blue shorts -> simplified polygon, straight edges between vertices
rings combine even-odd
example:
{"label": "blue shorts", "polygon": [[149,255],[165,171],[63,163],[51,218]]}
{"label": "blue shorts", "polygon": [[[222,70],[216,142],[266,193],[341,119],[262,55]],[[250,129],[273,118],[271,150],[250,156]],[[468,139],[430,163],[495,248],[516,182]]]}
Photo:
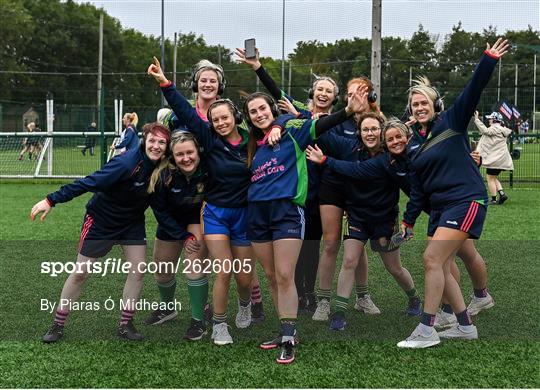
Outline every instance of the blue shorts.
{"label": "blue shorts", "polygon": [[163,241],[174,241],[185,240],[188,235],[187,228],[190,225],[198,225],[202,222],[200,222],[201,207],[193,207],[183,216],[182,221],[176,221],[186,230],[181,237],[176,237],[172,234],[168,232],[165,228],[158,224],[156,231],[156,238]]}
{"label": "blue shorts", "polygon": [[470,238],[477,239],[480,237],[486,216],[487,208],[486,206],[474,201],[466,201],[441,209],[432,210],[430,214],[427,236],[432,237],[438,227],[444,227],[459,230],[468,233]]}
{"label": "blue shorts", "polygon": [[[399,227],[396,218],[388,221],[372,223],[363,222],[356,220],[349,215],[348,214],[346,227],[345,229],[344,240],[349,239],[355,239],[361,241],[365,244],[370,240],[370,245],[372,250],[378,252],[390,252],[399,248],[391,244],[391,239],[392,235],[399,231]],[[383,238],[386,240],[379,240]]]}
{"label": "blue shorts", "polygon": [[121,228],[116,227],[112,228],[109,224],[95,218],[87,213],[84,218],[79,243],[79,253],[90,258],[97,258],[105,256],[111,250],[114,245],[146,245],[146,234],[144,221],[137,222],[128,224]]}
{"label": "blue shorts", "polygon": [[252,244],[248,241],[246,231],[247,227],[247,207],[237,208],[231,208],[215,206],[205,202],[202,207],[203,231],[203,235],[216,234],[228,235],[232,246],[248,246]]}
{"label": "blue shorts", "polygon": [[304,210],[302,207],[295,204],[289,199],[280,199],[268,201],[250,202],[248,206],[248,237],[251,241],[258,242],[264,242],[288,238],[303,239],[305,230],[305,221]]}

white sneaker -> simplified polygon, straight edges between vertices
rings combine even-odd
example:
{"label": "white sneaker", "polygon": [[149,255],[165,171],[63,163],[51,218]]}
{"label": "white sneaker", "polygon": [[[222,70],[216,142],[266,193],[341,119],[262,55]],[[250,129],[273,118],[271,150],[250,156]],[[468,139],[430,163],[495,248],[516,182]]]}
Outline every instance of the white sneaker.
{"label": "white sneaker", "polygon": [[365,314],[376,315],[381,313],[380,309],[374,304],[369,294],[366,294],[363,298],[358,298],[356,302],[354,307],[356,310],[364,312]]}
{"label": "white sneaker", "polygon": [[482,310],[488,309],[494,306],[495,304],[493,299],[491,295],[488,293],[486,297],[479,298],[473,295],[470,303],[467,308],[468,313],[472,316],[476,315]]}
{"label": "white sneaker", "polygon": [[[427,327],[420,323],[408,338],[398,343],[396,347],[405,348],[426,348],[434,346],[440,343],[440,339],[438,334],[433,327]],[[421,328],[430,328],[430,335],[424,335]]]}
{"label": "white sneaker", "polygon": [[446,328],[454,325],[457,324],[457,319],[454,313],[448,313],[440,309],[437,311],[435,318],[434,326],[440,328]]}
{"label": "white sneaker", "polygon": [[318,303],[315,311],[312,317],[312,320],[317,321],[327,321],[329,320],[330,310],[330,303],[329,301],[325,299],[321,299]]}
{"label": "white sneaker", "polygon": [[233,340],[230,334],[229,335],[228,327],[227,323],[223,322],[224,323],[214,324],[213,326],[213,330],[211,338],[214,340],[214,344],[219,345],[233,344]]}
{"label": "white sneaker", "polygon": [[251,301],[248,305],[244,307],[239,304],[238,305],[238,313],[237,313],[235,322],[237,328],[248,328],[252,321],[251,305]]}
{"label": "white sneaker", "polygon": [[438,332],[439,338],[455,339],[470,340],[474,340],[478,338],[478,334],[476,326],[472,325],[466,326],[462,326],[457,324],[444,331]]}

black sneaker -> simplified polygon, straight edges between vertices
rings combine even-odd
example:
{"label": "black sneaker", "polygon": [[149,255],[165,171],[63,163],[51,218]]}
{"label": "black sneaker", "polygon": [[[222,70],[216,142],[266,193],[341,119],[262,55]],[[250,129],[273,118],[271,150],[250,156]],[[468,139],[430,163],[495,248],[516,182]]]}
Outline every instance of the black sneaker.
{"label": "black sneaker", "polygon": [[212,324],[213,312],[211,305],[208,303],[206,303],[204,309],[204,320],[206,324]]}
{"label": "black sneaker", "polygon": [[503,194],[499,196],[498,204],[501,205],[507,200],[508,200],[508,196],[504,193]]}
{"label": "black sneaker", "polygon": [[[260,344],[260,348],[266,350],[275,349],[281,346],[282,344],[282,336],[281,332],[277,332],[277,336],[274,338],[270,340],[263,342]],[[296,331],[295,330],[294,337],[294,345],[299,344],[299,341],[298,336]]]}
{"label": "black sneaker", "polygon": [[63,337],[64,326],[56,323],[53,323],[52,325],[42,338],[43,343],[52,343],[57,341],[61,338]]}
{"label": "black sneaker", "polygon": [[307,311],[307,301],[305,296],[301,296],[301,294],[298,298],[298,313],[301,314],[309,314]]}
{"label": "black sneaker", "polygon": [[290,341],[288,341],[281,344],[281,350],[276,359],[276,362],[280,364],[288,364],[292,363],[295,359],[295,357],[294,344]]}
{"label": "black sneaker", "polygon": [[261,323],[265,321],[265,317],[263,303],[259,302],[251,305],[252,319],[252,323]]}
{"label": "black sneaker", "polygon": [[314,293],[308,293],[305,295],[306,303],[306,311],[312,314],[314,313],[317,307],[317,301],[316,297]]}
{"label": "black sneaker", "polygon": [[174,310],[162,310],[158,309],[151,313],[151,315],[143,322],[147,325],[157,325],[162,324],[174,318],[178,315],[178,312]]}
{"label": "black sneaker", "polygon": [[190,326],[187,330],[185,335],[183,338],[186,340],[192,341],[196,341],[201,340],[203,336],[207,334],[207,331],[203,321],[199,321],[192,318]]}
{"label": "black sneaker", "polygon": [[499,201],[491,199],[492,200],[489,200],[488,204],[491,205],[498,205],[500,204]]}
{"label": "black sneaker", "polygon": [[143,338],[142,334],[139,333],[134,326],[132,320],[131,320],[125,324],[121,324],[118,326],[117,335],[122,339],[134,341],[141,341]]}
{"label": "black sneaker", "polygon": [[279,331],[277,337],[274,338],[270,340],[263,342],[260,344],[260,348],[266,350],[278,348],[280,345],[281,347],[282,340],[282,336],[280,332]]}

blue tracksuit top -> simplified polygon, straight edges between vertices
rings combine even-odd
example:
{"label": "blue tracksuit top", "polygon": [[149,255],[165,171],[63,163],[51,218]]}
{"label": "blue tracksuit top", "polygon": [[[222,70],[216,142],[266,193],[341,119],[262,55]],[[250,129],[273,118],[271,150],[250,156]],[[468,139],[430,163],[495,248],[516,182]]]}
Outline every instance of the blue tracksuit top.
{"label": "blue tracksuit top", "polygon": [[344,156],[347,161],[341,161],[331,157],[327,157],[326,166],[334,171],[346,176],[345,183],[347,210],[354,210],[354,215],[359,216],[362,223],[375,223],[388,221],[396,218],[398,214],[399,191],[402,186],[405,191],[409,190],[406,175],[396,171],[388,154],[382,152],[372,157],[369,153],[357,139],[355,143],[355,150],[351,152],[351,139],[332,134],[328,139],[330,148],[335,154]]}
{"label": "blue tracksuit top", "polygon": [[250,171],[247,165],[247,148],[248,134],[246,130],[239,126],[237,127],[243,139],[239,145],[233,145],[209,128],[209,124],[200,118],[195,110],[189,103],[186,98],[179,93],[173,83],[161,88],[165,98],[176,115],[180,124],[186,125],[188,130],[196,136],[205,153],[205,163],[208,170],[208,184],[206,188],[205,200],[215,206],[233,208],[246,207],[248,188],[250,184]]}
{"label": "blue tracksuit top", "polygon": [[406,148],[410,163],[411,195],[404,216],[404,221],[413,226],[422,209],[422,205],[428,200],[431,209],[440,209],[447,206],[466,201],[476,201],[483,204],[487,204],[487,192],[478,168],[476,164],[469,154],[470,150],[467,131],[468,124],[475,110],[482,92],[488,82],[498,60],[485,53],[476,68],[472,77],[453,105],[447,110],[436,116],[429,125],[426,137],[422,137],[418,132],[417,125],[413,130],[414,134]]}
{"label": "blue tracksuit top", "polygon": [[306,200],[308,183],[305,150],[311,141],[316,137],[315,128],[316,120],[294,119],[293,115],[285,115],[279,117],[276,123],[282,123],[283,131],[282,138],[278,144],[271,146],[265,143],[258,146],[254,155],[251,170],[251,185],[248,192],[248,202],[284,199],[290,199],[296,204],[304,206]]}
{"label": "blue tracksuit top", "polygon": [[124,153],[113,158],[99,170],[83,178],[63,186],[57,191],[46,196],[51,204],[64,203],[87,192],[95,193],[86,205],[87,212],[95,218],[105,222],[111,227],[120,226],[136,222],[144,221],[144,214],[149,204],[149,195],[147,191],[150,177],[156,164],[148,158],[142,146],[135,149],[129,150]]}
{"label": "blue tracksuit top", "polygon": [[165,169],[161,172],[159,180],[156,184],[155,191],[150,198],[150,205],[160,227],[164,229],[169,235],[179,240],[182,239],[186,229],[187,222],[183,222],[186,215],[192,215],[193,211],[200,211],[205,191],[205,186],[207,179],[207,174],[200,165],[196,172],[189,179],[178,169],[171,170]]}
{"label": "blue tracksuit top", "polygon": [[136,129],[131,125],[124,130],[124,135],[122,140],[119,144],[115,146],[115,150],[116,149],[126,148],[126,150],[137,149],[140,145],[140,141],[138,137]]}

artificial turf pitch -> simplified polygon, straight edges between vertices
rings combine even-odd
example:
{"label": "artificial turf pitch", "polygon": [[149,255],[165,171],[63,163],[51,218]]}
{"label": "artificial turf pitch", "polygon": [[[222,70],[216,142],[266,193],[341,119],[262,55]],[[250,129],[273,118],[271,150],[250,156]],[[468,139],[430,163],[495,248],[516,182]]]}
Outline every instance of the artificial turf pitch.
{"label": "artificial turf pitch", "polygon": [[[53,345],[42,345],[41,336],[51,323],[52,315],[40,309],[40,299],[57,300],[66,275],[54,277],[39,273],[41,261],[74,261],[87,195],[55,207],[44,223],[30,222],[28,216],[31,207],[47,193],[59,188],[59,184],[23,184],[2,182],[0,186],[0,352],[0,387],[260,387],[540,387],[539,279],[540,274],[538,228],[540,190],[508,190],[510,200],[503,206],[490,206],[481,241],[476,242],[488,265],[490,290],[497,305],[474,318],[481,337],[476,341],[443,341],[440,346],[426,350],[400,350],[394,345],[410,334],[419,319],[404,316],[406,299],[377,256],[369,252],[371,296],[383,313],[378,316],[366,316],[351,309],[347,315],[348,327],[344,332],[331,332],[326,323],[313,322],[309,317],[301,316],[299,322],[300,341],[295,362],[287,367],[274,363],[275,351],[258,350],[258,343],[274,333],[278,325],[264,281],[263,293],[267,318],[265,323],[241,330],[235,328],[236,294],[232,283],[229,316],[234,344],[223,347],[214,346],[207,335],[201,342],[189,343],[181,340],[189,321],[189,309],[184,275],[178,275],[177,296],[184,306],[178,318],[161,326],[150,327],[141,324],[148,312],[137,312],[135,323],[147,339],[140,343],[118,341],[115,336],[119,310],[84,310],[72,313],[68,319],[64,339]],[[93,275],[85,286],[80,301],[104,302],[109,296],[116,300],[120,298],[125,275]],[[418,289],[423,291],[423,272],[421,254],[424,247],[426,219],[423,215],[415,228],[416,238],[402,247],[402,261],[412,274]],[[151,275],[147,275],[141,297],[157,301],[158,293]],[[467,303],[472,287],[460,260],[463,290]],[[147,215],[147,237],[154,237],[155,219],[150,211]],[[110,257],[123,257],[116,247]]]}

